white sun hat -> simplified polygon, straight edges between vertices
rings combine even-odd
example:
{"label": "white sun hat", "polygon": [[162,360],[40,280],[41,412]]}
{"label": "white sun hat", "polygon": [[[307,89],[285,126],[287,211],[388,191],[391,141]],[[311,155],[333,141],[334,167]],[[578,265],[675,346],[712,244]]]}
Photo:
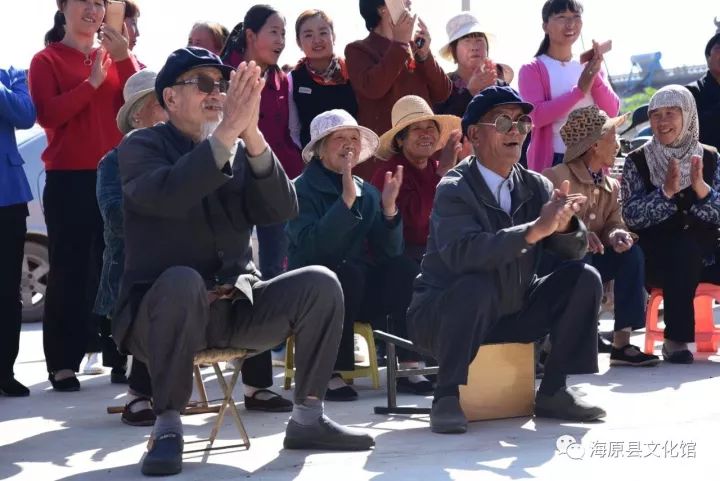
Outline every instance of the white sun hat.
{"label": "white sun hat", "polygon": [[363,162],[374,155],[379,143],[378,136],[371,130],[365,127],[359,126],[356,120],[351,114],[344,110],[340,109],[334,109],[322,113],[316,116],[312,121],[310,125],[311,140],[305,147],[302,152],[302,156],[305,162],[310,162],[317,153],[316,148],[318,142],[334,132],[345,129],[355,129],[360,133],[361,139],[361,147],[359,155],[358,163]]}

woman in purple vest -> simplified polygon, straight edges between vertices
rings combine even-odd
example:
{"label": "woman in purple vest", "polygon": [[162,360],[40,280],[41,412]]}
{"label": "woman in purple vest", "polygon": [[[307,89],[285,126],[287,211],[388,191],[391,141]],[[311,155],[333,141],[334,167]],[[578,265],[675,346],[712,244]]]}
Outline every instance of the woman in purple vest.
{"label": "woman in purple vest", "polygon": [[311,9],[305,11],[298,16],[295,24],[296,42],[305,55],[298,63],[289,76],[290,86],[290,134],[296,144],[303,147],[310,141],[310,122],[321,113],[335,109],[345,110],[354,117],[357,115],[357,102],[351,86],[344,59],[334,53],[335,33],[332,19],[322,10]]}

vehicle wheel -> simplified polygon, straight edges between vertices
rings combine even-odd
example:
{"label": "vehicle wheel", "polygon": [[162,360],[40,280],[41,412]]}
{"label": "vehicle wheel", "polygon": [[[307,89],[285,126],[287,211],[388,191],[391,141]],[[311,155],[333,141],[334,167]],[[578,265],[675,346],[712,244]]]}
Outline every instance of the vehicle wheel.
{"label": "vehicle wheel", "polygon": [[26,240],[24,247],[24,254],[21,283],[21,299],[23,304],[22,317],[22,322],[36,322],[42,320],[49,267],[49,258],[47,246],[34,240]]}

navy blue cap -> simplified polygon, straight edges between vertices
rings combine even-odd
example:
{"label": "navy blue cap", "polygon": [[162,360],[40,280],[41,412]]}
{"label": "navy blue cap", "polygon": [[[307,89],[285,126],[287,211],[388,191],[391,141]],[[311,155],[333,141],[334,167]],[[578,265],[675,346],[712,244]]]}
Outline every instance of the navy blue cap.
{"label": "navy blue cap", "polygon": [[165,106],[163,98],[163,93],[164,89],[173,85],[182,74],[192,69],[203,67],[213,67],[219,69],[226,80],[229,80],[230,74],[234,69],[230,66],[224,64],[219,56],[203,48],[195,47],[186,47],[174,51],[167,59],[165,64],[159,72],[155,82],[155,92],[161,106]]}
{"label": "navy blue cap", "polygon": [[478,122],[482,116],[496,106],[514,104],[520,106],[526,115],[534,109],[533,104],[523,101],[518,92],[508,86],[490,86],[479,92],[470,102],[467,107],[461,123],[463,134],[466,134],[469,126]]}

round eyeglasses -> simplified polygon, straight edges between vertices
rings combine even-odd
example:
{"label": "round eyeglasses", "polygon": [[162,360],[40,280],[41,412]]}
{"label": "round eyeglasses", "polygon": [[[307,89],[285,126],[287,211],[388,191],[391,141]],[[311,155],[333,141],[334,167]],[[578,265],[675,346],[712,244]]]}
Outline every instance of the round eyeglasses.
{"label": "round eyeglasses", "polygon": [[516,126],[519,133],[522,134],[527,134],[532,128],[532,119],[527,115],[522,115],[514,122],[511,117],[505,114],[502,114],[497,117],[493,123],[481,122],[475,123],[478,125],[494,126],[497,132],[504,134],[510,132],[513,126]]}
{"label": "round eyeglasses", "polygon": [[210,94],[217,88],[220,93],[227,93],[229,82],[223,79],[216,81],[211,77],[204,75],[199,75],[195,78],[194,78],[176,82],[172,85],[185,85],[194,84],[201,93]]}

